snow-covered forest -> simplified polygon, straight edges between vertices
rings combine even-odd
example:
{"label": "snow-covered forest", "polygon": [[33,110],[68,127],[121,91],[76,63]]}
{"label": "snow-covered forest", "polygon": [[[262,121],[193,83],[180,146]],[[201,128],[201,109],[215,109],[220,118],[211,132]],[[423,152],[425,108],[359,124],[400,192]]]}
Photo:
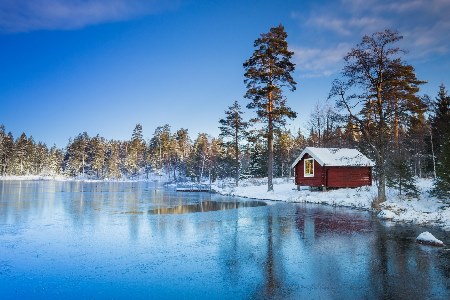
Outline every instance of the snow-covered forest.
{"label": "snow-covered forest", "polygon": [[[212,180],[234,177],[236,170],[234,162],[235,150],[231,139],[225,137],[212,137],[203,132],[192,138],[187,129],[172,130],[168,124],[156,128],[149,139],[144,139],[142,126],[138,124],[130,135],[130,139],[125,141],[109,140],[97,135],[92,137],[84,132],[71,139],[65,149],[59,149],[34,140],[32,136],[23,133],[17,138],[7,132],[4,126],[0,126],[0,172],[2,176],[19,175],[66,176],[105,179],[135,178],[144,176],[150,173],[164,173],[174,180],[197,180],[211,176]],[[408,184],[409,180],[414,177],[433,178],[436,166],[436,176],[448,176],[443,164],[449,159],[450,141],[445,139],[450,131],[450,97],[443,84],[434,97],[424,96],[421,110],[408,116],[403,123],[398,123],[398,141],[393,137],[391,141],[393,146],[398,143],[401,149],[401,157],[396,156],[394,150],[388,158],[389,171],[388,176],[389,185],[400,187],[402,181],[407,192],[413,191]],[[284,129],[276,129],[274,148],[274,176],[279,177],[291,176],[290,164],[306,146],[323,147],[352,147],[361,148],[360,138],[352,129],[352,123],[344,123],[334,107],[327,103],[318,103],[312,110],[306,126],[308,130],[305,134]],[[264,177],[267,173],[267,147],[262,129],[247,129],[240,145],[240,175],[248,177]]]}

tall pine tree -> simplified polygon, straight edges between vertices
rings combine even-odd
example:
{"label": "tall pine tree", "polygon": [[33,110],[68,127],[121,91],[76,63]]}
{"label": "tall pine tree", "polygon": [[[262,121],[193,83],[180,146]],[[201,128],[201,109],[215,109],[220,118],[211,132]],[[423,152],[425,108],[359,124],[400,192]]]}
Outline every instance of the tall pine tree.
{"label": "tall pine tree", "polygon": [[296,88],[296,83],[292,76],[295,69],[295,64],[290,61],[294,53],[288,50],[287,35],[283,26],[279,25],[270,29],[268,33],[261,34],[261,37],[254,41],[254,45],[255,49],[253,54],[243,65],[245,72],[245,80],[247,91],[244,97],[252,100],[247,106],[247,108],[256,110],[257,118],[253,120],[266,123],[268,156],[268,191],[273,191],[273,167],[274,127],[284,126],[286,117],[293,119],[297,114],[286,105],[286,99],[283,93],[283,87],[293,92]]}

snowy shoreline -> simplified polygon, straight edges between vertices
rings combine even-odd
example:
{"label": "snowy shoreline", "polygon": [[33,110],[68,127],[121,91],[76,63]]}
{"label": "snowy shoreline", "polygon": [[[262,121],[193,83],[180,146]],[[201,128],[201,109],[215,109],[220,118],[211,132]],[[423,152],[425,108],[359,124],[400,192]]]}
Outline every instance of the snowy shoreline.
{"label": "snowy shoreline", "polygon": [[[373,211],[371,205],[373,200],[377,194],[377,190],[376,186],[356,188],[350,188],[331,190],[326,192],[316,191],[311,191],[307,188],[302,188],[299,192],[291,179],[289,182],[284,179],[279,178],[274,180],[274,192],[267,192],[267,180],[261,179],[251,179],[243,180],[238,187],[234,187],[225,183],[220,183],[213,186],[213,190],[220,194],[228,196],[235,196],[252,199],[276,201],[282,201],[296,203],[304,203],[321,204]],[[412,223],[423,226],[428,225],[439,227],[450,232],[450,207],[438,199],[430,196],[428,192],[432,185],[431,179],[419,179],[418,184],[420,195],[418,198],[407,198],[397,195],[397,191],[387,188],[387,201],[381,204],[381,210],[376,214],[379,218],[396,222],[407,223]]]}
{"label": "snowy shoreline", "polygon": [[[220,181],[212,184],[212,191],[225,196],[234,196],[251,199],[273,201],[280,201],[296,203],[309,203],[345,207],[373,211],[371,205],[378,192],[376,186],[330,190],[326,192],[312,191],[305,187],[298,191],[291,179],[278,178],[274,180],[274,192],[267,192],[267,179],[250,179],[242,180],[239,186],[235,187],[227,181]],[[431,179],[421,179],[417,181],[421,196],[417,198],[407,198],[398,195],[395,190],[387,188],[387,201],[381,204],[381,210],[376,215],[381,219],[404,223],[412,223],[423,226],[428,225],[439,227],[450,232],[450,205],[444,203],[440,200],[427,194],[432,185]],[[61,176],[8,176],[0,177],[0,180],[11,181],[17,180],[52,181],[105,182],[154,182],[165,183],[169,182],[167,177],[153,174],[148,178],[142,177],[134,179],[91,179],[81,177],[77,178]]]}
{"label": "snowy shoreline", "polygon": [[58,181],[63,182],[63,181],[86,182],[154,182],[156,181],[160,183],[165,183],[170,180],[164,175],[162,176],[153,174],[146,178],[146,176],[141,176],[133,179],[129,178],[101,179],[94,179],[87,177],[81,177],[53,176],[30,175],[20,176],[0,176],[0,181]]}

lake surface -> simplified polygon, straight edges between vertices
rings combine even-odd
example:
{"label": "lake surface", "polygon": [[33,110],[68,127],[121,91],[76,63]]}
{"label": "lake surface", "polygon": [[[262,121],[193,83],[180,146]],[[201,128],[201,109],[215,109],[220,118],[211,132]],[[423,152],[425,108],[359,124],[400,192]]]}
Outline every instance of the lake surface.
{"label": "lake surface", "polygon": [[448,247],[436,248],[415,244],[415,238],[426,229],[450,246],[450,234],[440,230],[409,225],[397,225],[380,221],[369,212],[325,206],[276,202],[261,202],[204,193],[179,193],[151,183],[100,183],[33,181],[0,181],[0,299],[17,299],[151,298],[256,299],[450,299],[450,252]]}

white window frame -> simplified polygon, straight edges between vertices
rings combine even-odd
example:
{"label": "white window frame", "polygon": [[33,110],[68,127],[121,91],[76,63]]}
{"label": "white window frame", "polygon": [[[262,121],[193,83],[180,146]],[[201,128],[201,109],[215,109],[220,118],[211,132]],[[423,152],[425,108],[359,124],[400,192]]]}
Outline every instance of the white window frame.
{"label": "white window frame", "polygon": [[[305,159],[304,162],[304,177],[314,177],[314,158],[307,158],[309,159]],[[312,161],[312,174],[306,174],[306,161]]]}

